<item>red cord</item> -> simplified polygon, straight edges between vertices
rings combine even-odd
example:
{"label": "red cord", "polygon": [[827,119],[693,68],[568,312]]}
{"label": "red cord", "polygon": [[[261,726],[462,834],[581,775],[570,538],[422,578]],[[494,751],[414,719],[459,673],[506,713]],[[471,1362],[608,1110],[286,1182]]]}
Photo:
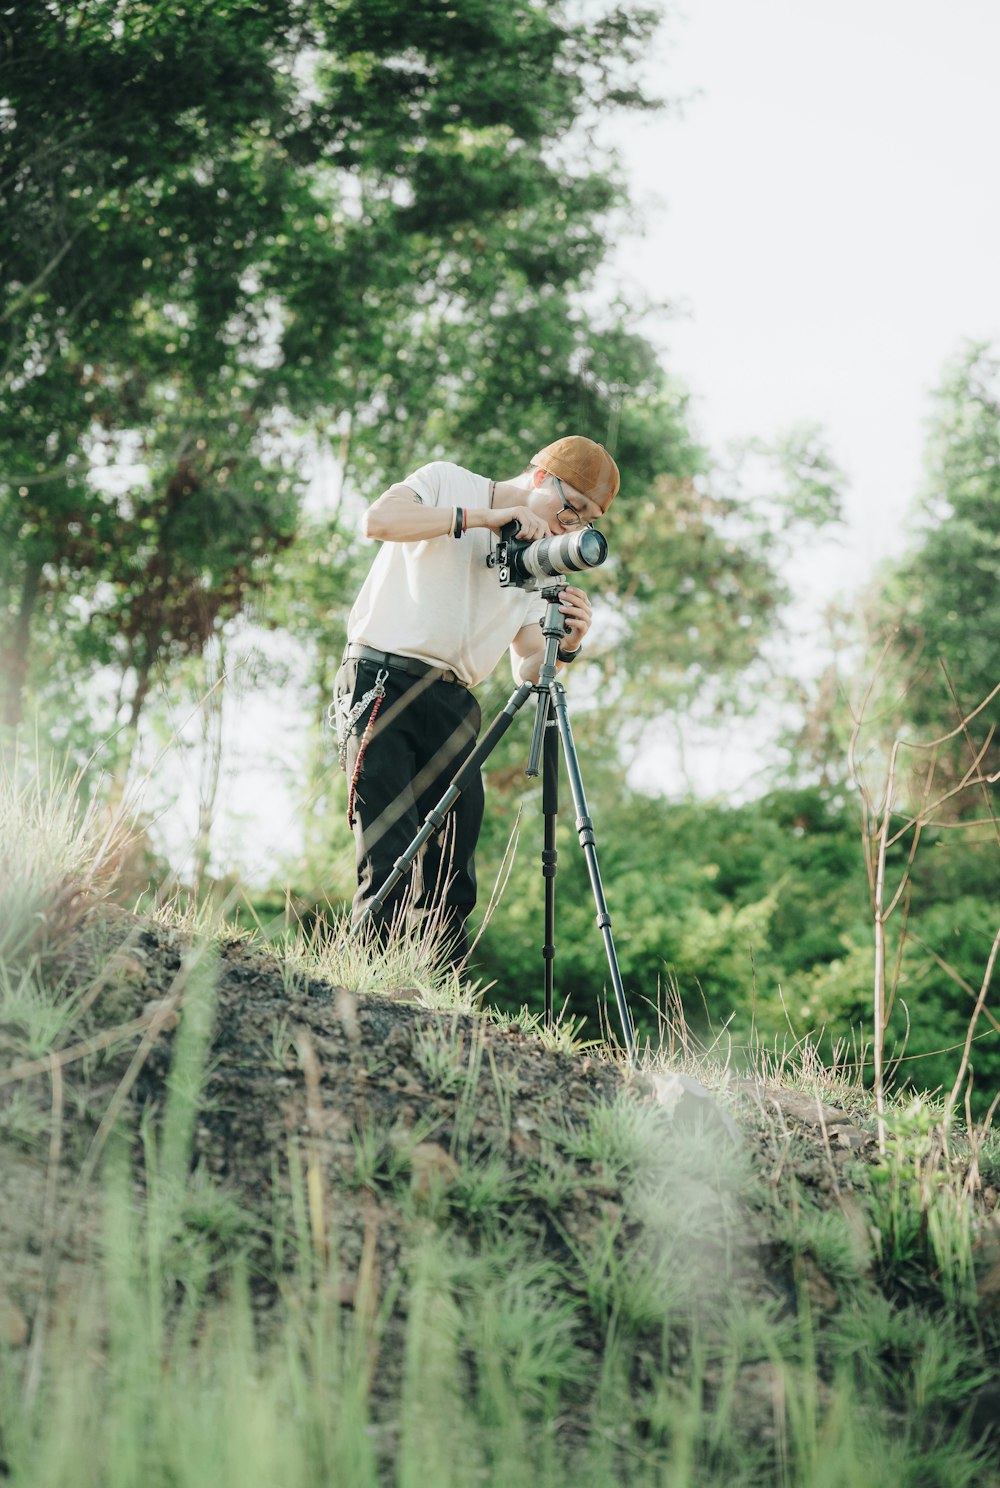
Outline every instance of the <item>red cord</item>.
{"label": "red cord", "polygon": [[360,775],[364,754],[371,737],[373,727],[383,699],[384,693],[376,697],[363,738],[350,784],[347,808],[347,819],[349,828],[353,830],[354,822],[354,806],[357,786]]}

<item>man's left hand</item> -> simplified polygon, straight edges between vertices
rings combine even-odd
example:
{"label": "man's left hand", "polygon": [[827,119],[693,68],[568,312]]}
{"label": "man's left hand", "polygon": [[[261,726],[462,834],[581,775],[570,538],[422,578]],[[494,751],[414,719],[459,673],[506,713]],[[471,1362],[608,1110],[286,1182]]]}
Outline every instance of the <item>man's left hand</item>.
{"label": "man's left hand", "polygon": [[565,636],[560,645],[560,649],[565,653],[575,652],[581,645],[590,627],[592,620],[592,608],[587,595],[579,588],[568,586],[560,594],[560,610],[564,620],[566,629]]}

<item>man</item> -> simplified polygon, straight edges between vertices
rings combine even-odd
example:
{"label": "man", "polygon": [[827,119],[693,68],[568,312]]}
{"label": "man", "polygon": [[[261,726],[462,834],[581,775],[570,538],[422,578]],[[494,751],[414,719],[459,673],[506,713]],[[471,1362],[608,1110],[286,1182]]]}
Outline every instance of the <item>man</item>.
{"label": "man", "polygon": [[[335,685],[335,713],[350,790],[348,817],[355,834],[358,882],[352,911],[358,920],[474,746],[482,717],[472,689],[489,675],[508,646],[515,682],[538,681],[545,648],[540,624],[546,605],[537,593],[502,587],[487,560],[502,527],[516,520],[521,539],[533,541],[584,527],[604,515],[619,489],[619,469],[602,445],[571,435],[544,447],[517,478],[499,483],[447,462],[429,463],[386,490],[366,512],[364,533],[382,544],[349,617],[347,649]],[[459,965],[469,953],[465,922],[476,901],[475,851],[483,816],[482,780],[464,789],[445,822],[373,919],[384,937],[410,904],[439,924],[447,959]],[[591,624],[591,605],[584,591],[570,585],[562,592],[560,606],[566,629],[558,654],[559,667],[574,661]]]}

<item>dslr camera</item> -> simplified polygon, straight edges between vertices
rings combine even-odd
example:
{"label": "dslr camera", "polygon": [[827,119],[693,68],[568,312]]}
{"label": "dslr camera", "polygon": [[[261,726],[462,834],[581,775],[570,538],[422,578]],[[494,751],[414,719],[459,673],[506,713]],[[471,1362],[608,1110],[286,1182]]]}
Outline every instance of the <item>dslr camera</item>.
{"label": "dslr camera", "polygon": [[589,527],[534,541],[521,541],[517,535],[520,529],[515,520],[502,527],[496,551],[487,558],[488,566],[498,568],[500,587],[515,586],[527,590],[540,589],[559,576],[602,565],[608,556],[608,541],[597,529]]}

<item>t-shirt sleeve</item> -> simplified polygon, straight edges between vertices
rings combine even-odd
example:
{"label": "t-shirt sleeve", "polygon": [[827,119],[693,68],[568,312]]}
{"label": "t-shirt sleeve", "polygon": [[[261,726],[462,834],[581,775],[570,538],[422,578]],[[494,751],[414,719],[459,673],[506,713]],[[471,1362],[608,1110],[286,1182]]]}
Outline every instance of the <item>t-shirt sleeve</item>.
{"label": "t-shirt sleeve", "polygon": [[425,505],[434,506],[441,504],[441,495],[444,473],[450,468],[446,462],[433,462],[420,467],[405,477],[401,483],[415,492]]}

